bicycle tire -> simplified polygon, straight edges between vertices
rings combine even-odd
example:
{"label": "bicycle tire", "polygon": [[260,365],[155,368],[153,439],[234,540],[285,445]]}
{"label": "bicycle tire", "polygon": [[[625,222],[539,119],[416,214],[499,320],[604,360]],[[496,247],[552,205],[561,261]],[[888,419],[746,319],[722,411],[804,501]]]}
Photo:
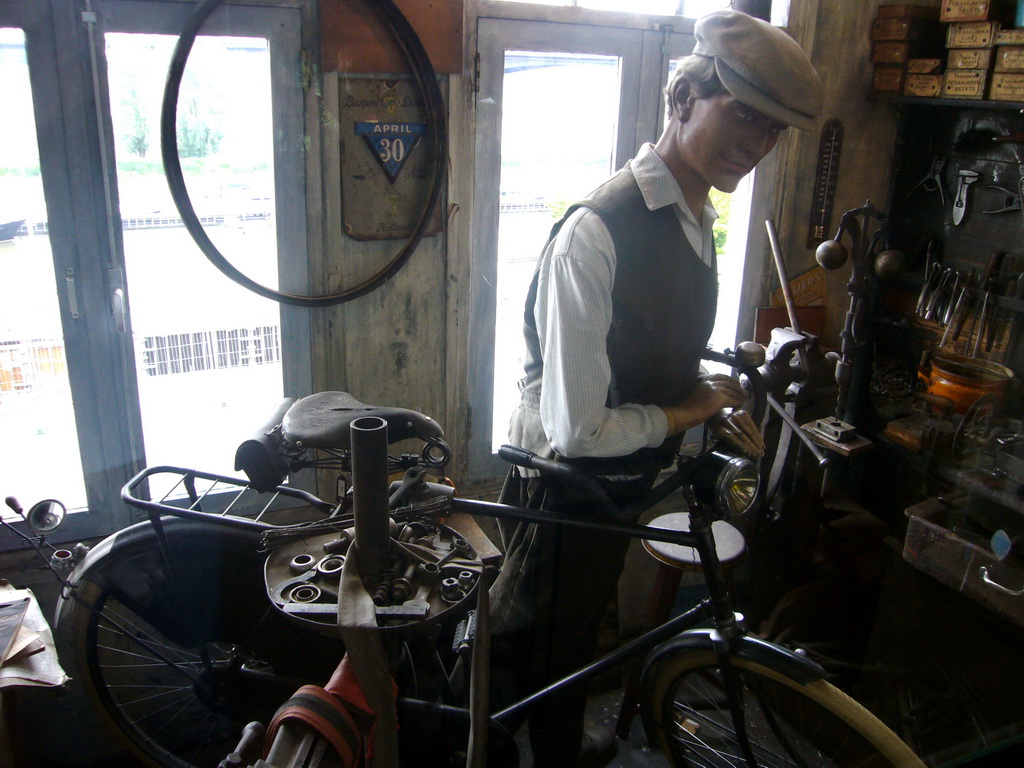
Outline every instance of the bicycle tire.
{"label": "bicycle tire", "polygon": [[[853,699],[823,679],[803,684],[776,670],[738,657],[731,660],[742,682],[748,737],[759,764],[772,768],[779,766],[891,768],[924,768],[924,763],[882,722]],[[696,767],[747,766],[737,744],[715,654],[711,651],[696,651],[670,657],[663,662],[650,687],[650,696],[645,698],[644,717],[648,734],[658,739],[671,765]],[[770,724],[774,717],[777,729]]]}
{"label": "bicycle tire", "polygon": [[194,10],[180,34],[170,62],[161,104],[160,127],[160,146],[169,190],[184,226],[200,250],[213,265],[235,283],[265,298],[285,304],[304,307],[334,306],[363,296],[384,284],[404,266],[425,236],[447,180],[448,138],[446,103],[428,54],[412,26],[392,0],[376,0],[369,6],[390,32],[410,68],[424,99],[425,118],[431,128],[427,135],[433,158],[425,200],[412,231],[399,251],[373,275],[354,286],[334,293],[311,295],[276,290],[255,281],[233,265],[214,244],[194,210],[183,175],[177,143],[177,107],[180,87],[191,49],[205,22],[224,0],[197,0]]}
{"label": "bicycle tire", "polygon": [[[183,566],[168,577],[151,538],[114,551],[100,574],[80,584],[73,616],[74,647],[79,676],[101,719],[144,764],[169,768],[217,765],[236,745],[244,725],[254,719],[267,724],[279,705],[305,682],[324,683],[343,653],[340,642],[293,625],[274,611],[265,594],[261,565],[252,534],[187,524],[167,526],[168,546]],[[209,579],[223,579],[225,567],[239,576],[227,582]],[[205,594],[196,587],[204,583],[210,586]]]}

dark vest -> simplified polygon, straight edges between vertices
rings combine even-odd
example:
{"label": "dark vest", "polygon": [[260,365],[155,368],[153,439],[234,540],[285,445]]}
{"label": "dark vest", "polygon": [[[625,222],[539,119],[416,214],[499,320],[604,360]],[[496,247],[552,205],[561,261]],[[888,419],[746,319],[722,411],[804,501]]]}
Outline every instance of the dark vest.
{"label": "dark vest", "polygon": [[[649,211],[632,172],[627,166],[583,200],[570,208],[550,233],[553,239],[567,218],[579,207],[594,209],[608,228],[615,246],[616,266],[612,291],[612,322],[606,342],[612,375],[606,406],[611,407],[632,403],[671,406],[683,401],[696,383],[701,358],[714,325],[718,294],[717,276],[694,251],[681,228],[672,205]],[[534,316],[537,284],[536,272],[528,293],[525,311],[526,364],[527,378],[533,378],[543,366]],[[654,452],[662,456],[677,449],[681,438],[675,436]],[[651,454],[648,449],[637,454]]]}

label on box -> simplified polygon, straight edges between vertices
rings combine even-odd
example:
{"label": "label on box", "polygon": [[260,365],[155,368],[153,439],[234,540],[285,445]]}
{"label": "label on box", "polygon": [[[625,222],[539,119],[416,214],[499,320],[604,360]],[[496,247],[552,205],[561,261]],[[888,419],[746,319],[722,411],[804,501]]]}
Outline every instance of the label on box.
{"label": "label on box", "polygon": [[996,22],[963,22],[959,23],[952,23],[948,26],[947,35],[947,48],[953,49],[958,48],[973,48],[988,47],[992,45],[998,26]]}
{"label": "label on box", "polygon": [[921,18],[934,19],[938,18],[938,9],[934,6],[904,4],[900,5],[880,5],[877,10],[876,18]]}
{"label": "label on box", "polygon": [[876,64],[902,64],[907,60],[909,53],[909,44],[906,42],[884,41],[886,42],[876,42],[872,48],[872,62]]}
{"label": "label on box", "polygon": [[998,30],[995,36],[995,44],[1000,45],[1024,45],[1024,28],[1016,28],[1012,29],[1002,29]]}
{"label": "label on box", "polygon": [[943,75],[939,74],[926,74],[908,73],[905,79],[903,93],[908,96],[931,97],[938,97],[942,91],[944,80]]}
{"label": "label on box", "polygon": [[991,5],[990,0],[943,0],[940,15],[940,22],[984,21],[988,19]]}
{"label": "label on box", "polygon": [[882,93],[891,93],[898,94],[901,92],[904,78],[904,70],[902,66],[879,65],[875,67],[873,82],[873,90]]}
{"label": "label on box", "polygon": [[989,69],[992,59],[992,48],[969,48],[949,50],[947,65],[948,69]]}
{"label": "label on box", "polygon": [[1024,46],[1003,46],[996,50],[996,59],[994,68],[996,72],[1024,72]]}
{"label": "label on box", "polygon": [[907,73],[918,74],[925,74],[941,72],[942,66],[942,59],[936,58],[913,58],[906,61],[906,69]]}
{"label": "label on box", "polygon": [[911,24],[911,20],[903,18],[893,18],[887,19],[883,18],[874,20],[872,31],[872,39],[875,41],[895,41],[906,40],[910,37]]}
{"label": "label on box", "polygon": [[1024,73],[995,73],[992,77],[989,98],[995,101],[1024,101]]}
{"label": "label on box", "polygon": [[988,71],[980,70],[949,70],[945,73],[943,90],[942,95],[947,98],[974,99],[983,99]]}

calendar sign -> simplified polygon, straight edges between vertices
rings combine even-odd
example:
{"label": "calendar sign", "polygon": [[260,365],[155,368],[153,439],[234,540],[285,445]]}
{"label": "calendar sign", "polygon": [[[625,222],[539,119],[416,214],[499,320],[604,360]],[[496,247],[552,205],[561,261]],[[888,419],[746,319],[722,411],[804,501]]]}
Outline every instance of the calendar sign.
{"label": "calendar sign", "polygon": [[[338,83],[337,120],[327,123],[336,127],[339,141],[343,228],[346,234],[356,240],[406,239],[414,230],[420,217],[433,179],[434,165],[433,126],[428,121],[421,91],[413,80],[352,77],[340,77]],[[429,237],[439,233],[441,226],[441,207],[436,205],[426,226],[425,236]]]}
{"label": "calendar sign", "polygon": [[425,123],[384,123],[375,121],[355,123],[355,134],[362,136],[375,154],[390,182],[395,182],[405,163],[421,137],[426,133],[427,127]]}

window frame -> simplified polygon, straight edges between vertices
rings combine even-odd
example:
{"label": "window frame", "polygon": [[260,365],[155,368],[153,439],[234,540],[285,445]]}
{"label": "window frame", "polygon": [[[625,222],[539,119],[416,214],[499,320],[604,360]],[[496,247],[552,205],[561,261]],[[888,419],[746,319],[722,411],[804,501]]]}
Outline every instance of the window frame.
{"label": "window frame", "polygon": [[[500,147],[503,59],[505,50],[558,51],[622,56],[620,115],[613,165],[618,169],[647,142],[655,142],[663,129],[665,118],[663,92],[670,60],[689,54],[694,46],[694,20],[681,17],[640,17],[636,15],[586,9],[548,8],[536,11],[537,20],[523,20],[510,3],[483,1],[477,28],[478,68],[474,142],[474,216],[470,234],[472,259],[470,277],[467,389],[469,431],[467,442],[466,480],[472,487],[491,488],[508,468],[491,450],[494,371]],[[755,308],[760,296],[767,242],[765,227],[753,225],[769,217],[780,151],[774,150],[760,163],[753,178],[737,329],[737,341],[753,332]]]}
{"label": "window frame", "polygon": [[[8,0],[0,6],[0,25],[23,30],[62,327],[88,505],[70,514],[60,530],[47,538],[56,543],[106,535],[142,518],[120,501],[120,488],[145,465],[130,323],[119,333],[109,307],[114,289],[123,286],[123,252],[105,65],[104,32],[178,34],[194,4],[161,0],[94,0],[84,5],[73,0]],[[276,219],[280,289],[308,293],[309,274],[306,205],[306,93],[296,74],[301,55],[304,15],[300,5],[284,0],[278,3],[225,3],[214,13],[200,34],[262,37],[268,40],[272,72]],[[285,396],[299,397],[313,390],[310,310],[281,304],[281,339]],[[185,425],[202,441],[202,424]],[[0,550],[15,539],[4,532],[0,537]],[[254,431],[266,414],[253,414]],[[80,312],[73,318],[70,308],[73,299]],[[72,298],[66,275],[74,275]],[[20,499],[27,509],[36,499]]]}

